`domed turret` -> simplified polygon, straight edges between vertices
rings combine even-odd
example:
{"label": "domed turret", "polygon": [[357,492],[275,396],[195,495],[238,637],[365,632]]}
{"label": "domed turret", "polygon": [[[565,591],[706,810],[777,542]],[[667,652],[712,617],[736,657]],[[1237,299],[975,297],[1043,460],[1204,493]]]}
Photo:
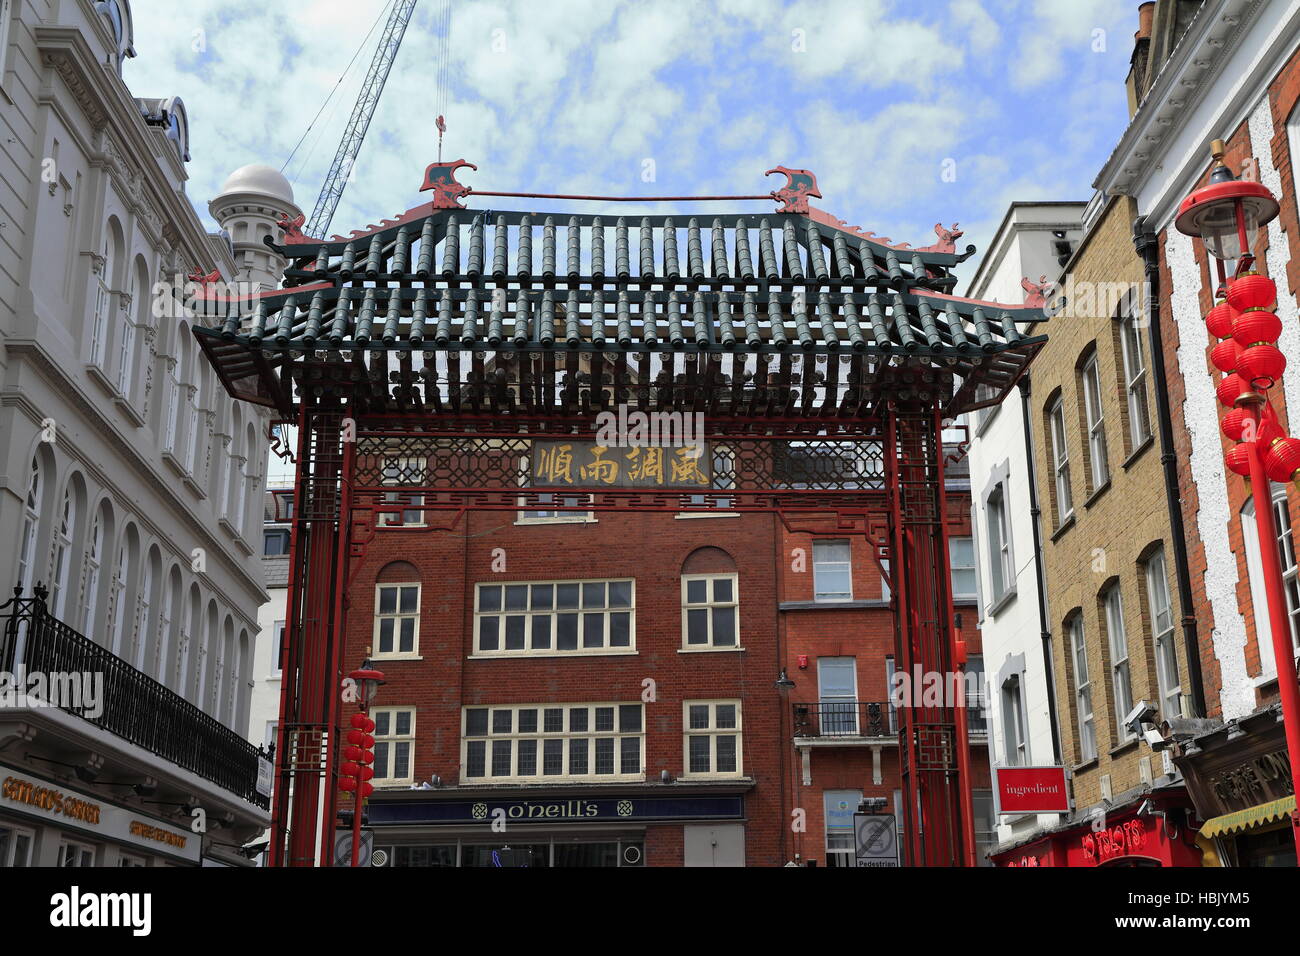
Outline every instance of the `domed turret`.
{"label": "domed turret", "polygon": [[209,211],[222,228],[229,233],[235,251],[236,281],[256,283],[263,289],[277,288],[287,261],[264,244],[264,238],[268,236],[278,240],[283,236],[278,224],[284,218],[291,220],[303,214],[295,203],[291,184],[278,170],[262,164],[249,164],[233,172],[224,183],[219,194],[209,204]]}

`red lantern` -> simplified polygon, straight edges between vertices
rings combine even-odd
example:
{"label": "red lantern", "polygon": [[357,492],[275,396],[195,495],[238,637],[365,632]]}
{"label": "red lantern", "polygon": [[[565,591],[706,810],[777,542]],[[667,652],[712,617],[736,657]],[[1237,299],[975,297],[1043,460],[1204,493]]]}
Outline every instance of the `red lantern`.
{"label": "red lantern", "polygon": [[[354,746],[349,746],[344,749],[344,758],[350,761],[356,761],[361,759],[361,755],[363,752],[360,747]],[[1225,422],[1227,420],[1225,416]],[[1239,438],[1234,440],[1240,440]]]}
{"label": "red lantern", "polygon": [[1244,379],[1252,383],[1266,382],[1268,388],[1282,376],[1287,364],[1285,356],[1274,344],[1255,344],[1244,350],[1237,359],[1236,369]]}
{"label": "red lantern", "polygon": [[1231,338],[1225,338],[1211,349],[1211,360],[1215,367],[1221,371],[1227,373],[1238,371],[1239,358],[1244,350],[1241,344]]}
{"label": "red lantern", "polygon": [[355,761],[346,761],[341,766],[341,772],[350,777],[356,777],[360,776],[360,766]]}
{"label": "red lantern", "polygon": [[1225,301],[1221,301],[1210,310],[1206,317],[1207,328],[1212,335],[1220,339],[1230,338],[1232,334],[1233,323],[1239,313]]}
{"label": "red lantern", "polygon": [[339,788],[346,792],[352,792],[356,790],[358,783],[354,778],[345,776],[340,778],[339,783]]}
{"label": "red lantern", "polygon": [[1248,459],[1249,450],[1245,444],[1238,444],[1229,450],[1225,456],[1225,462],[1228,469],[1238,475],[1248,477],[1250,470],[1249,457]]}
{"label": "red lantern", "polygon": [[1264,468],[1270,480],[1280,483],[1295,480],[1297,471],[1300,471],[1300,439],[1285,437],[1273,443],[1264,456]]}
{"label": "red lantern", "polygon": [[1228,407],[1234,407],[1239,397],[1252,391],[1248,385],[1239,375],[1234,373],[1224,377],[1217,387],[1216,392],[1219,402]]}
{"label": "red lantern", "polygon": [[1243,441],[1243,435],[1248,414],[1247,410],[1240,408],[1234,408],[1223,416],[1221,427],[1224,435],[1234,442],[1239,442]]}
{"label": "red lantern", "polygon": [[1273,305],[1276,300],[1276,286],[1272,280],[1255,272],[1249,272],[1229,284],[1227,296],[1229,302],[1236,310],[1266,309]]}
{"label": "red lantern", "polygon": [[1273,418],[1264,417],[1257,423],[1254,440],[1261,448],[1261,453],[1279,440],[1286,438],[1286,434]]}
{"label": "red lantern", "polygon": [[1240,314],[1234,322],[1232,335],[1235,340],[1245,348],[1261,343],[1274,343],[1281,333],[1282,325],[1281,321],[1274,313],[1258,310]]}
{"label": "red lantern", "polygon": [[359,792],[362,798],[367,797],[372,794],[374,790],[374,786],[367,782],[361,782],[359,785]]}
{"label": "red lantern", "polygon": [[362,731],[368,732],[369,728],[366,726],[370,719],[364,714],[359,712],[352,715],[350,721],[351,726]]}

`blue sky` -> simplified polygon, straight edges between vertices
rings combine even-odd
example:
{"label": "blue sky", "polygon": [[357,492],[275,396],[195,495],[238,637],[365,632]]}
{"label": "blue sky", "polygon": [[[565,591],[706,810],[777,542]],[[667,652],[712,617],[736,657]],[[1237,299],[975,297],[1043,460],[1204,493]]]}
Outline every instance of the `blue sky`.
{"label": "blue sky", "polygon": [[[480,169],[462,171],[461,181],[484,190],[637,195],[765,193],[782,182],[762,172],[778,164],[816,172],[824,198],[815,203],[850,223],[917,246],[934,242],[933,224],[958,222],[981,251],[1012,200],[1087,199],[1095,176],[1128,121],[1124,85],[1137,17],[1137,0],[711,0],[453,0],[448,87],[438,89],[442,0],[420,0],[331,231],[356,229],[426,201],[417,191],[424,167],[436,157],[438,103],[446,97],[445,159],[466,158]],[[302,0],[289,4],[250,0],[133,0],[136,57],[123,71],[136,96],[181,95],[191,118],[190,199],[210,228],[206,205],[230,171],[252,161],[282,167],[373,23],[387,10],[388,0]],[[300,205],[309,216],[372,52],[377,30],[287,169]],[[546,208],[533,200],[470,199],[471,207]]]}

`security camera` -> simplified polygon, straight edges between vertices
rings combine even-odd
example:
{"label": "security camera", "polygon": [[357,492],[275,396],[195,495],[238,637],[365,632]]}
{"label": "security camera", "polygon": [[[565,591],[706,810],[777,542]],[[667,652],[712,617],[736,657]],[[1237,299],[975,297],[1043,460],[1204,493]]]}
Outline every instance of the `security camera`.
{"label": "security camera", "polygon": [[1155,815],[1156,811],[1155,806],[1150,799],[1144,799],[1137,811],[1137,816],[1143,818]]}
{"label": "security camera", "polygon": [[1141,732],[1143,724],[1151,722],[1158,712],[1157,707],[1149,701],[1140,700],[1126,716],[1124,724],[1135,733]]}
{"label": "security camera", "polygon": [[1171,742],[1164,737],[1159,731],[1153,728],[1149,728],[1143,731],[1144,739],[1153,751],[1160,751],[1166,749],[1170,746]]}

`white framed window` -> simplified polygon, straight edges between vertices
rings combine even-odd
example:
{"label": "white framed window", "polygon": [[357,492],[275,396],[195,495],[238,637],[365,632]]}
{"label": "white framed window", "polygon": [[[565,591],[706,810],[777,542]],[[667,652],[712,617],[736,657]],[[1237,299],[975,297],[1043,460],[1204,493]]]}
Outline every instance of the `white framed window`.
{"label": "white framed window", "polygon": [[375,722],[374,739],[374,785],[393,785],[413,782],[413,753],[415,741],[416,708],[412,707],[391,707],[371,710],[370,715]]}
{"label": "white framed window", "polygon": [[959,602],[975,602],[978,597],[977,571],[973,536],[951,536],[949,540],[949,558],[953,600]]}
{"label": "white framed window", "polygon": [[1104,486],[1109,480],[1108,454],[1097,356],[1095,352],[1085,364],[1082,371],[1082,380],[1085,404],[1085,411],[1088,433],[1092,486],[1093,493]]}
{"label": "white framed window", "polygon": [[818,539],[813,541],[814,601],[819,602],[848,601],[852,599],[851,549],[849,540],[830,540]]}
{"label": "white framed window", "polygon": [[1161,699],[1160,708],[1161,716],[1168,719],[1182,716],[1182,695],[1177,660],[1174,623],[1164,557],[1162,548],[1153,553],[1146,563],[1145,572],[1158,681]]}
{"label": "white framed window", "polygon": [[[522,510],[519,514],[518,523],[547,522],[588,522],[596,520],[593,511],[575,511],[566,509],[589,503],[591,496],[577,495],[558,495],[552,492],[537,493],[537,504],[559,504],[564,506],[566,510]],[[520,499],[521,505],[524,499]]]}
{"label": "white framed window", "polygon": [[[1276,657],[1272,641],[1272,629],[1259,553],[1259,541],[1254,497],[1242,507],[1241,518],[1256,635],[1262,675],[1267,677],[1277,674]],[[1278,542],[1279,558],[1293,650],[1300,657],[1300,586],[1286,486],[1274,483],[1271,487],[1274,524]]]}
{"label": "white framed window", "polygon": [[712,575],[708,574],[682,575],[682,613],[683,647],[689,649],[725,648],[732,649],[739,647],[738,620],[738,578],[736,574]]}
{"label": "white framed window", "polygon": [[474,644],[475,654],[501,656],[540,654],[580,654],[629,652],[635,649],[635,583],[633,579],[596,580],[587,580],[477,584],[475,602]]}
{"label": "white framed window", "polygon": [[95,863],[95,856],[96,850],[93,845],[69,841],[63,841],[59,848],[58,867],[93,867]]}
{"label": "white framed window", "polygon": [[1053,469],[1056,497],[1056,519],[1058,528],[1073,514],[1073,507],[1069,455],[1065,422],[1063,397],[1058,397],[1051,406],[1048,413],[1052,445]]}
{"label": "white framed window", "polygon": [[174,455],[177,450],[176,446],[180,417],[181,389],[180,377],[182,373],[181,366],[181,359],[178,357],[168,362],[166,394],[166,424],[163,443],[165,451]]}
{"label": "white framed window", "polygon": [[273,638],[272,647],[272,658],[270,668],[272,677],[279,677],[282,673],[282,664],[284,647],[285,627],[285,620],[278,620],[273,623],[272,634]]}
{"label": "white framed window", "polygon": [[464,707],[462,730],[462,767],[464,780],[497,783],[519,782],[644,780],[644,706],[638,702],[612,702],[608,703],[559,703]]}
{"label": "white framed window", "polygon": [[1004,682],[1001,689],[1003,725],[1004,765],[1010,767],[1023,766],[1027,764],[1027,737],[1020,675],[1012,676]]}
{"label": "white framed window", "polygon": [[133,629],[136,636],[133,666],[140,670],[144,670],[146,648],[151,620],[153,580],[153,565],[147,558],[142,567],[142,580],[136,598],[135,616]]}
{"label": "white framed window", "polygon": [[859,733],[856,670],[856,657],[819,657],[817,661],[819,708],[818,733],[822,736],[854,736]]}
{"label": "white framed window", "polygon": [[6,823],[0,823],[0,868],[19,867],[28,867],[32,865],[32,855],[34,844],[34,835],[33,831]]}
{"label": "white framed window", "polygon": [[94,309],[92,317],[90,359],[90,364],[104,369],[105,354],[107,345],[108,325],[112,296],[110,285],[113,266],[112,257],[112,244],[110,239],[105,239],[100,268],[96,276]]}
{"label": "white framed window", "polygon": [[38,457],[33,457],[29,477],[29,484],[24,503],[22,534],[20,539],[18,559],[18,583],[21,587],[23,595],[27,597],[34,583],[34,569],[44,490],[42,467]]}
{"label": "white framed window", "polygon": [[968,727],[971,734],[988,734],[990,704],[986,687],[983,655],[979,654],[969,654],[965,670],[966,678],[965,683]]}
{"label": "white framed window", "polygon": [[1120,327],[1131,450],[1136,451],[1151,435],[1147,396],[1147,372],[1143,351],[1143,341],[1142,318],[1130,307],[1120,321]]}
{"label": "white framed window", "polygon": [[373,655],[376,659],[383,658],[416,656],[419,652],[419,632],[421,585],[417,583],[401,583],[397,584],[380,584],[376,586],[376,605],[374,629],[374,648]]}
{"label": "white framed window", "polygon": [[134,373],[135,335],[136,331],[134,318],[140,307],[138,281],[132,268],[128,297],[133,314],[128,314],[121,324],[121,339],[119,345],[117,391],[130,402],[132,389],[132,377]]}
{"label": "white framed window", "polygon": [[[380,514],[378,524],[379,528],[403,528],[424,527],[423,495],[387,491],[384,496],[384,503],[399,503],[410,506],[399,514]],[[420,484],[424,481],[427,467],[426,458],[391,456],[385,458],[381,484],[390,485]]]}
{"label": "white framed window", "polygon": [[1014,572],[1011,551],[1009,516],[1005,482],[999,482],[987,498],[985,507],[988,530],[988,556],[993,602],[998,601],[1011,590],[1014,583]]}
{"label": "white framed window", "polygon": [[119,549],[115,575],[112,580],[111,588],[109,621],[111,628],[108,645],[114,654],[121,657],[126,650],[126,619],[127,589],[131,568],[131,552],[124,532]]}
{"label": "white framed window", "polygon": [[72,542],[76,519],[76,506],[74,489],[70,480],[64,493],[61,511],[55,530],[54,558],[51,579],[51,591],[50,598],[52,611],[56,618],[63,620],[66,607],[71,560]]}
{"label": "white framed window", "polygon": [[146,857],[136,855],[124,852],[120,852],[118,860],[118,864],[119,868],[143,868],[149,865]]}
{"label": "white framed window", "polygon": [[741,704],[739,700],[703,701],[686,699],[683,703],[684,733],[684,775],[692,778],[709,777],[739,777],[743,775]]}
{"label": "white framed window", "polygon": [[1092,701],[1092,688],[1081,614],[1071,618],[1068,629],[1074,669],[1076,714],[1078,733],[1080,762],[1085,763],[1097,757],[1096,735]]}
{"label": "white framed window", "polygon": [[96,514],[89,537],[86,555],[85,584],[83,590],[83,619],[81,631],[84,635],[91,635],[98,598],[99,584],[105,545],[105,532],[102,508]]}
{"label": "white framed window", "polygon": [[1114,702],[1114,714],[1119,740],[1126,741],[1133,735],[1123,721],[1133,706],[1127,637],[1125,627],[1120,589],[1117,583],[1109,588],[1104,597],[1104,602]]}

